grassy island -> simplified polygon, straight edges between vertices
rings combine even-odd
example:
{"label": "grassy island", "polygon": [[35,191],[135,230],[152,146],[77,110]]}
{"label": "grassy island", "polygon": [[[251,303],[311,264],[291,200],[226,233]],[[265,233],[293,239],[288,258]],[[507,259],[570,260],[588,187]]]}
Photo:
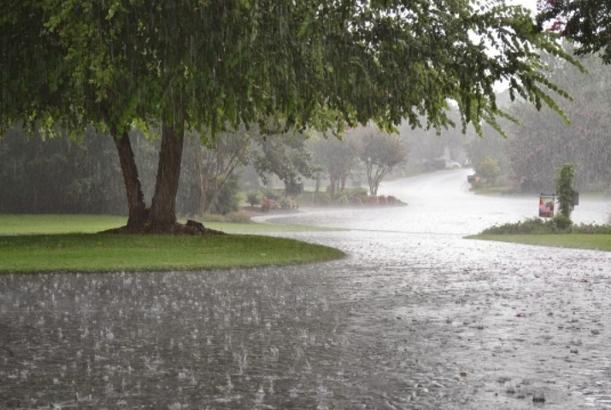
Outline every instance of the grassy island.
{"label": "grassy island", "polygon": [[[124,218],[109,216],[79,215],[0,215],[0,272],[105,271],[201,270],[208,269],[296,264],[323,261],[341,258],[345,254],[333,248],[290,239],[265,236],[236,234],[192,236],[150,235],[113,235],[93,233],[118,226],[124,223]],[[207,227],[228,232],[258,233],[292,231],[301,229],[298,225],[210,223]],[[317,229],[313,227],[302,227],[303,231]]]}
{"label": "grassy island", "polygon": [[481,234],[468,237],[470,239],[475,239],[496,241],[516,243],[531,245],[558,247],[569,248],[598,250],[611,252],[611,234],[592,234],[567,233],[563,234]]}
{"label": "grassy island", "polygon": [[479,234],[467,237],[469,239],[478,239],[544,246],[611,251],[611,225],[581,224],[574,224],[566,217],[558,216],[552,219],[545,221],[539,218],[528,219],[515,223],[509,223],[488,228]]}

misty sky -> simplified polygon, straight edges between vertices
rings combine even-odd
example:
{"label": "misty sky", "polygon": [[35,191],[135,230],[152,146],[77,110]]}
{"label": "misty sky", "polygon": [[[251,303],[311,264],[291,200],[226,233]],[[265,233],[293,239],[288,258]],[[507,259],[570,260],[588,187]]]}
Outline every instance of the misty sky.
{"label": "misty sky", "polygon": [[530,9],[534,13],[532,14],[536,13],[536,0],[511,0],[510,3],[519,4],[524,6]]}

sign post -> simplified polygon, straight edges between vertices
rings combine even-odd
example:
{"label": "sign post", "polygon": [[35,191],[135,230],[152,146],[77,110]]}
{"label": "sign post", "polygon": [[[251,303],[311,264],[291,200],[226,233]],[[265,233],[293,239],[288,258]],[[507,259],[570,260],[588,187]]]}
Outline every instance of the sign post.
{"label": "sign post", "polygon": [[554,215],[555,198],[555,194],[551,194],[541,193],[539,201],[539,217],[544,218],[552,218]]}

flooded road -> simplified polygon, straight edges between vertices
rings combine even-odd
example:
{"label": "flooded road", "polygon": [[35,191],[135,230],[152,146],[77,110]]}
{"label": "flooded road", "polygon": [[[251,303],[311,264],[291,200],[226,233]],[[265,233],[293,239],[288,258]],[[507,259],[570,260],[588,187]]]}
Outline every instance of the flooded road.
{"label": "flooded road", "polygon": [[[537,216],[538,196],[533,195],[513,196],[500,196],[476,195],[469,191],[467,176],[474,171],[465,169],[438,172],[401,179],[381,184],[379,192],[382,195],[393,195],[407,203],[408,207],[392,207],[381,209],[306,209],[298,218],[298,222],[355,229],[411,233],[435,233],[446,234],[451,233],[465,235],[475,234],[492,225],[512,222]],[[586,196],[575,209],[572,218],[576,223],[607,223],[611,214],[611,198],[591,198]],[[275,221],[283,222],[294,218],[274,218]]]}
{"label": "flooded road", "polygon": [[[408,201],[408,207],[347,210],[315,210],[281,219],[297,223],[314,223],[351,229],[344,231],[295,233],[290,236],[338,247],[350,255],[344,260],[308,266],[207,272],[17,275],[0,276],[0,408],[253,409],[527,409],[535,407],[554,409],[611,409],[611,253],[464,240],[463,235],[477,232],[490,224],[516,220],[536,212],[536,200],[473,196],[464,188],[465,171],[459,170],[394,181],[385,185],[383,191]],[[574,217],[582,221],[605,221],[609,209],[607,202],[583,200]]]}

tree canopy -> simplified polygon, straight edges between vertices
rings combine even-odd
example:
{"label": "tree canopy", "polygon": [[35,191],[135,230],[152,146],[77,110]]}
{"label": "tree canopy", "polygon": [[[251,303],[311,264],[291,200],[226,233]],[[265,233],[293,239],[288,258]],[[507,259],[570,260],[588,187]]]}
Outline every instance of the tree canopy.
{"label": "tree canopy", "polygon": [[[182,107],[189,125],[215,129],[256,121],[263,115],[281,115],[299,125],[313,124],[324,118],[341,119],[352,124],[372,119],[395,124],[407,117],[413,125],[420,125],[419,113],[434,125],[444,124],[447,98],[458,101],[464,120],[476,123],[495,114],[493,83],[510,79],[510,88],[538,104],[547,85],[536,49],[562,55],[562,51],[550,38],[536,30],[526,9],[496,2],[484,7],[473,1],[350,1],[336,2],[304,0],[291,3],[258,0],[154,2],[146,0],[85,1],[47,0],[14,3],[1,20],[5,74],[10,81],[3,81],[3,113],[11,112],[20,117],[49,114],[59,117],[76,110],[85,120],[102,117],[106,108],[111,121],[128,122],[135,118],[161,120],[176,116]],[[62,97],[69,97],[70,104],[52,96],[45,101],[39,87],[29,86],[20,80],[32,77],[46,83],[50,89],[63,90]],[[12,85],[16,83],[31,91],[21,99]],[[38,57],[48,57],[42,69]],[[28,106],[25,101],[37,101],[36,107]]]}
{"label": "tree canopy", "polygon": [[578,43],[575,52],[579,55],[601,52],[601,57],[606,64],[611,63],[611,3],[607,0],[539,0],[539,8],[540,12],[537,19],[540,26],[546,23],[551,25],[552,31],[556,31]]}
{"label": "tree canopy", "polygon": [[357,138],[359,147],[358,154],[365,167],[370,194],[377,197],[378,188],[385,176],[393,170],[393,168],[405,161],[407,157],[407,149],[398,135],[385,133],[372,127],[361,127],[351,131],[350,134]]}
{"label": "tree canopy", "polygon": [[221,130],[279,118],[289,127],[342,128],[373,120],[386,129],[406,119],[412,127],[425,126],[442,127],[451,123],[446,115],[449,99],[458,103],[462,125],[471,124],[480,132],[483,121],[497,127],[496,118],[503,115],[496,105],[494,86],[498,81],[507,81],[512,96],[518,94],[539,107],[544,103],[556,108],[549,91],[566,95],[546,78],[540,51],[570,58],[549,34],[540,32],[525,9],[495,1],[483,4],[475,0],[357,1],[297,0],[289,3],[270,0],[151,1],[147,0],[28,0],[11,2],[0,18],[1,54],[0,125],[5,126],[21,120],[34,127],[57,125],[79,134],[89,124],[112,134],[116,141],[127,191],[131,218],[145,223],[144,203],[127,131],[134,124],[160,130],[162,140],[157,177],[150,218],[160,230],[169,230],[175,223],[175,203],[185,129],[197,129],[209,137]]}

